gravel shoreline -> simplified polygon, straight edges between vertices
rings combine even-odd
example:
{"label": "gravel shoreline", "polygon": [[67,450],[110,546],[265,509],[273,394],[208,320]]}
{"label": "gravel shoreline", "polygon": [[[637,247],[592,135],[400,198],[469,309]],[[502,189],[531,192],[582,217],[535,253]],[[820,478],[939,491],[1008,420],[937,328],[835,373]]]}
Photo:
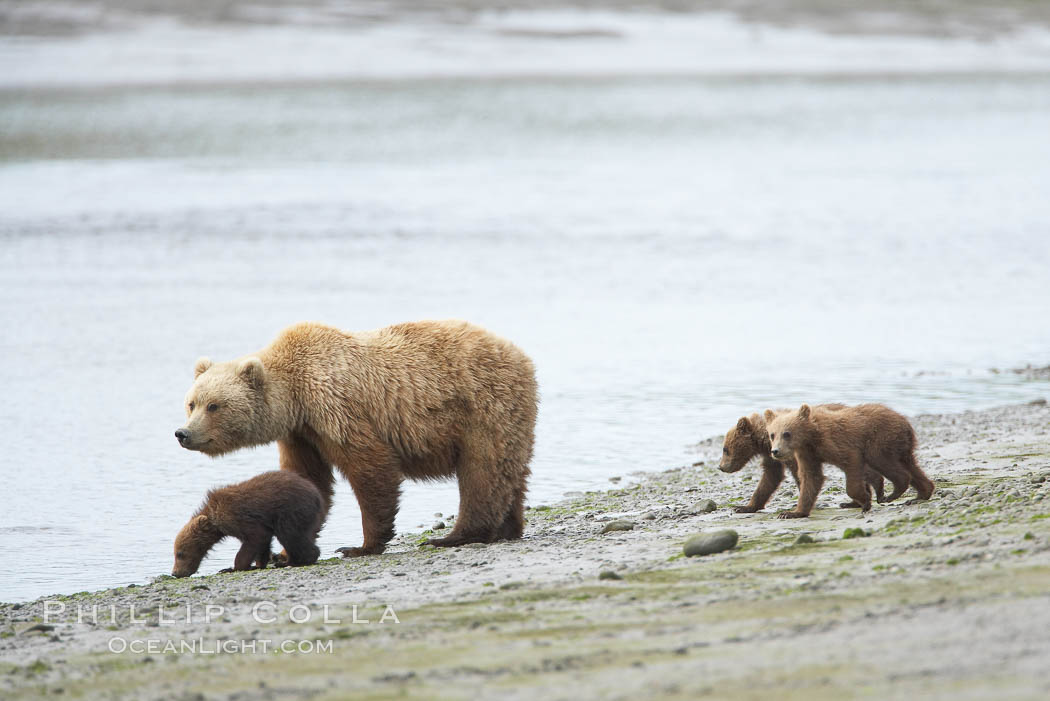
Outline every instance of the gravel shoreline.
{"label": "gravel shoreline", "polygon": [[[777,694],[810,699],[874,694],[1038,698],[1050,689],[1050,407],[1044,402],[957,414],[915,417],[920,463],[938,487],[927,503],[875,505],[869,514],[836,508],[844,492],[841,472],[829,467],[827,484],[811,518],[782,522],[774,513],[794,504],[795,486],[784,484],[763,513],[735,515],[730,507],[747,502],[760,474],[757,465],[730,476],[716,470],[721,436],[699,442],[695,464],[637,478],[638,482],[531,508],[523,541],[444,550],[418,546],[430,533],[400,534],[384,555],[354,560],[327,559],[314,567],[158,580],[154,584],[0,605],[0,695],[33,698],[54,695],[140,699],[340,698],[351,692],[365,697],[464,698],[498,687],[500,698],[639,698]],[[736,531],[740,542],[727,552],[686,559],[681,548],[690,536],[726,529]],[[262,640],[305,647],[278,651],[211,648]],[[199,640],[196,654],[161,649],[167,643],[184,647]]]}

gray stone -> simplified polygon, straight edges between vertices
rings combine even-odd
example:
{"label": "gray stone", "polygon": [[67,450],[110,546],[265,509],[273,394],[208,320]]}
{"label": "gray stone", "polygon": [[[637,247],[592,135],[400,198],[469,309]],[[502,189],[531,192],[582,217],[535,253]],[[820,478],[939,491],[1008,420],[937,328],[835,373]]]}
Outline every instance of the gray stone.
{"label": "gray stone", "polygon": [[807,534],[801,534],[795,539],[794,544],[809,544],[817,542],[813,537]]}
{"label": "gray stone", "polygon": [[600,534],[603,534],[616,531],[628,531],[633,530],[635,525],[633,522],[625,520],[616,520],[608,523],[601,529]]}
{"label": "gray stone", "polygon": [[446,528],[446,524],[442,521],[438,521],[432,526],[432,530],[441,530]]}
{"label": "gray stone", "polygon": [[599,575],[599,580],[622,580],[622,576],[612,570],[602,570]]}
{"label": "gray stone", "polygon": [[689,557],[713,554],[734,548],[737,544],[739,537],[736,531],[727,529],[693,536],[686,542],[683,548],[684,554]]}

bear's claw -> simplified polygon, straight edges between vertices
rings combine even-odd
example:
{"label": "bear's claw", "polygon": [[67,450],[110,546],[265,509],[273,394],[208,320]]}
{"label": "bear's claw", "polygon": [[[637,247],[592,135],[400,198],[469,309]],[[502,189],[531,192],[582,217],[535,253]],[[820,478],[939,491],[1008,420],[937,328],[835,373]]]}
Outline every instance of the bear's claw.
{"label": "bear's claw", "polygon": [[808,514],[803,513],[796,511],[782,511],[777,514],[777,519],[786,519],[803,518],[808,517]]}
{"label": "bear's claw", "polygon": [[759,511],[759,509],[754,507],[748,506],[737,506],[733,508],[735,513],[755,513]]}
{"label": "bear's claw", "polygon": [[345,558],[353,558],[382,553],[382,549],[377,550],[361,547],[353,547],[347,546],[345,547],[336,548],[335,552],[340,553]]}

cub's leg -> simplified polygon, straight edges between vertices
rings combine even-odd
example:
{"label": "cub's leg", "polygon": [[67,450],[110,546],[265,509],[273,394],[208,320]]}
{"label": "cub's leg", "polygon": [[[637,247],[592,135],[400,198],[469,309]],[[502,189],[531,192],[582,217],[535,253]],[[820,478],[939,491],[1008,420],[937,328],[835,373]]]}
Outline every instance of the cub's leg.
{"label": "cub's leg", "polygon": [[236,555],[232,570],[223,570],[224,572],[233,571],[244,571],[252,569],[252,561],[258,559],[264,547],[269,553],[269,544],[273,534],[260,526],[247,531],[242,535],[241,546]]}
{"label": "cub's leg", "polygon": [[933,494],[935,487],[933,483],[918,465],[913,451],[909,450],[902,458],[901,461],[905,468],[911,476],[912,482],[916,489],[918,495],[915,499],[909,500],[908,504],[912,504],[929,499]]}
{"label": "cub's leg", "polygon": [[[769,499],[782,482],[784,478],[784,463],[770,459],[763,459],[763,468],[762,475],[756,489],[747,505],[734,507],[735,513],[753,513],[759,511],[765,507]],[[797,481],[797,471],[793,471]]]}
{"label": "cub's leg", "polygon": [[[884,480],[883,476],[869,465],[865,465],[864,472],[864,479],[867,487],[874,491],[876,497],[876,501],[881,504],[885,502]],[[855,500],[848,502],[839,503],[840,508],[858,508],[862,505]]]}
{"label": "cub's leg", "polygon": [[908,489],[912,482],[911,475],[898,460],[886,460],[881,458],[872,464],[873,468],[889,479],[893,485],[894,489],[884,501],[880,500],[880,503],[886,503],[891,502],[898,498]]}
{"label": "cub's leg", "polygon": [[798,467],[800,482],[799,495],[796,509],[792,511],[781,511],[777,517],[783,519],[802,518],[809,517],[823,484],[824,478],[822,464],[811,455],[796,453],[795,457]]}
{"label": "cub's leg", "polygon": [[859,456],[855,456],[842,467],[846,475],[846,493],[860,506],[862,513],[871,509],[871,495],[865,475],[865,469],[863,461]]}

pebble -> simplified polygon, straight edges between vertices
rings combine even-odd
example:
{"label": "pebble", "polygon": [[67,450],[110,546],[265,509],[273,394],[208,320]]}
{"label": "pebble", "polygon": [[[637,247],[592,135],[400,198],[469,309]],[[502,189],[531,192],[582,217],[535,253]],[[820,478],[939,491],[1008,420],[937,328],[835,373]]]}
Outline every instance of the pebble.
{"label": "pebble", "polygon": [[599,580],[623,580],[622,576],[612,570],[602,570],[599,575]]}
{"label": "pebble", "polygon": [[683,548],[684,554],[689,557],[712,554],[731,549],[737,545],[739,537],[736,531],[727,529],[704,534],[700,534],[692,537],[686,542]]}
{"label": "pebble", "polygon": [[432,530],[441,530],[446,528],[446,524],[442,521],[439,521],[432,525]]}
{"label": "pebble", "polygon": [[701,513],[709,513],[715,511],[717,508],[717,503],[710,499],[706,499],[696,503],[694,506],[695,510]]}
{"label": "pebble", "polygon": [[625,520],[616,520],[608,523],[603,527],[599,533],[603,534],[616,531],[629,531],[634,529],[635,525],[633,522]]}
{"label": "pebble", "polygon": [[813,537],[807,534],[801,534],[795,539],[794,544],[809,544],[817,542]]}

